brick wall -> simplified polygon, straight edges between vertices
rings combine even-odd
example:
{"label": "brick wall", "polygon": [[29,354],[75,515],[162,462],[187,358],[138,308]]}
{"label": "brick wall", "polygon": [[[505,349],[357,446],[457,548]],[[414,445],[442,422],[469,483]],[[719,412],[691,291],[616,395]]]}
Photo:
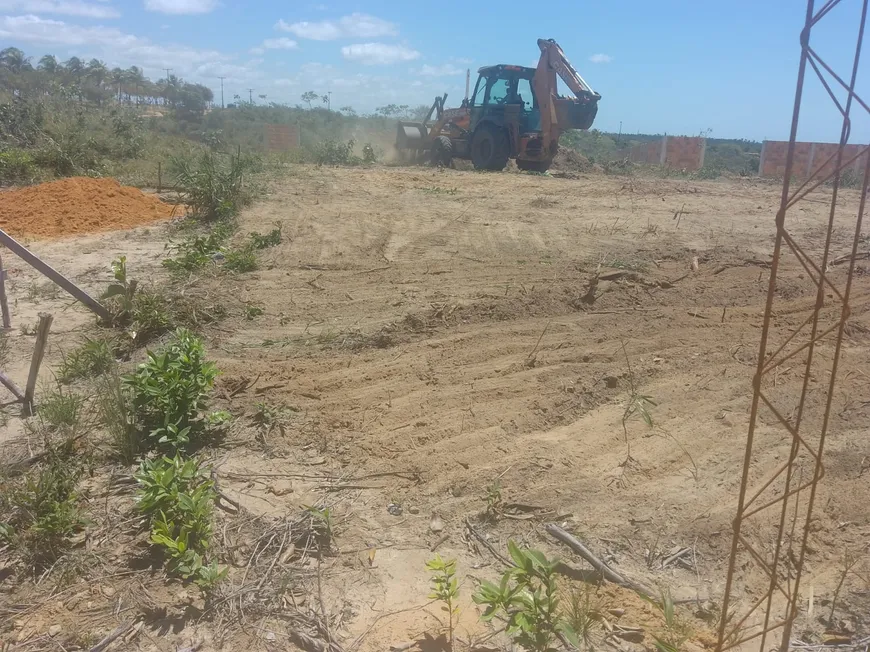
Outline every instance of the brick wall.
{"label": "brick wall", "polygon": [[666,150],[665,163],[668,167],[676,169],[685,169],[689,171],[695,171],[703,167],[706,142],[704,138],[696,137],[680,137],[668,136],[666,139]]}
{"label": "brick wall", "polygon": [[660,164],[661,160],[662,140],[658,140],[640,144],[633,147],[628,150],[627,155],[628,159],[634,163],[651,164]]}
{"label": "brick wall", "polygon": [[[793,176],[801,179],[812,178],[827,178],[832,174],[836,161],[837,144],[814,142],[796,142],[792,172]],[[764,141],[762,149],[759,176],[766,177],[783,177],[785,173],[788,145],[788,141]],[[845,146],[842,162],[846,162],[853,158],[858,158],[846,167],[858,175],[863,174],[867,161],[867,146],[854,144]]]}
{"label": "brick wall", "polygon": [[299,134],[298,129],[295,125],[277,124],[265,124],[265,142],[267,151],[285,151],[299,147]]}
{"label": "brick wall", "polygon": [[633,163],[664,165],[671,168],[695,171],[703,167],[706,142],[705,138],[695,137],[665,136],[660,140],[639,144],[622,153],[623,157],[627,157]]}

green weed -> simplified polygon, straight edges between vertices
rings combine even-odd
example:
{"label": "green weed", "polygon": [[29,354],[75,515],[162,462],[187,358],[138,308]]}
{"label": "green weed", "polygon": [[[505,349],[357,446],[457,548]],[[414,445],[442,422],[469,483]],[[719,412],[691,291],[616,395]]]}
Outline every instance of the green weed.
{"label": "green weed", "polygon": [[459,610],[457,603],[459,596],[458,582],[456,578],[456,559],[444,560],[437,553],[435,558],[425,563],[430,572],[432,591],[428,598],[440,601],[442,610],[448,614],[448,639],[449,649],[453,650],[454,642],[454,629]]}
{"label": "green weed", "polygon": [[86,521],[79,507],[76,488],[84,469],[76,457],[62,456],[55,449],[49,449],[46,456],[46,462],[20,480],[5,486],[0,481],[0,542],[11,544],[32,567],[39,568],[52,564],[64,554],[70,545],[69,538],[85,526]]}
{"label": "green weed", "polygon": [[27,421],[25,426],[30,433],[40,435],[47,443],[56,438],[67,440],[86,433],[92,425],[87,402],[83,396],[64,389],[62,385],[58,384],[56,389],[46,390],[38,400],[36,413],[34,419]]}
{"label": "green weed", "polygon": [[242,174],[249,166],[249,162],[239,157],[229,156],[228,158],[212,151],[205,151],[198,156],[188,159],[177,158],[173,160],[176,184],[181,190],[180,203],[187,207],[189,215],[197,219],[209,221],[228,218],[236,214],[240,208],[249,203],[251,198],[242,188]]}
{"label": "green weed", "polygon": [[689,636],[690,632],[688,625],[677,615],[674,601],[669,591],[662,591],[659,603],[649,598],[643,598],[661,610],[664,620],[665,630],[662,636],[654,636],[655,646],[658,652],[679,652]]}
{"label": "green weed", "polygon": [[498,520],[502,512],[502,496],[500,479],[495,479],[486,489],[486,494],[485,498],[486,504],[486,514],[487,518],[493,521]]}
{"label": "green weed", "polygon": [[246,304],[245,309],[245,318],[250,321],[264,314],[264,309],[260,306],[252,304]]}
{"label": "green weed", "polygon": [[508,544],[509,552],[515,566],[505,571],[498,585],[484,580],[473,596],[474,602],[484,606],[485,610],[480,619],[487,623],[497,617],[506,623],[506,633],[521,647],[532,652],[548,652],[558,635],[563,636],[573,644],[579,646],[577,634],[560,611],[560,601],[556,579],[556,572],[559,562],[555,560],[548,560],[540,551],[520,548],[512,540]]}
{"label": "green weed", "polygon": [[266,234],[261,234],[257,232],[250,233],[249,237],[254,249],[261,250],[279,245],[282,241],[282,226],[278,223],[276,227]]}
{"label": "green weed", "polygon": [[212,479],[208,479],[197,461],[183,458],[178,454],[172,458],[164,457],[143,462],[135,478],[139,486],[137,508],[150,519],[152,543],[161,547],[169,558],[168,565],[170,572],[186,579],[191,579],[205,590],[210,590],[226,575],[226,569],[219,569],[216,561],[207,564],[205,557],[211,542],[213,505],[217,496]]}
{"label": "green weed", "polygon": [[314,160],[319,166],[326,165],[336,166],[343,165],[357,165],[362,161],[352,153],[355,145],[353,138],[345,142],[328,138],[317,144],[314,149]]}
{"label": "green weed", "polygon": [[229,271],[237,273],[244,273],[253,271],[257,269],[257,260],[254,248],[250,245],[246,245],[238,249],[233,249],[226,253],[223,268]]}
{"label": "green weed", "polygon": [[[214,364],[205,359],[205,351],[201,340],[185,329],[178,329],[171,340],[159,353],[149,352],[147,361],[139,366],[135,373],[122,377],[122,382],[129,393],[134,425],[142,436],[149,449],[172,452],[185,450],[192,444],[196,444],[207,431],[210,420],[205,413],[208,406],[208,396],[218,372]],[[215,415],[219,421],[223,415]]]}
{"label": "green weed", "polygon": [[97,385],[97,405],[101,421],[105,426],[109,436],[110,446],[119,460],[127,465],[131,464],[135,461],[139,454],[148,448],[146,437],[135,425],[130,398],[117,371],[102,375]]}
{"label": "green weed", "polygon": [[69,383],[77,379],[95,377],[107,372],[115,365],[115,356],[113,346],[107,339],[97,339],[85,338],[84,342],[69,353],[64,355],[58,374],[59,381],[63,383]]}

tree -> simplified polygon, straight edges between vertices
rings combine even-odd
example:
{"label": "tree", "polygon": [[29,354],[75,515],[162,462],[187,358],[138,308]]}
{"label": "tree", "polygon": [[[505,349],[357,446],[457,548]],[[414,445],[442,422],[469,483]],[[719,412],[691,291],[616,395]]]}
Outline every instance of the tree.
{"label": "tree", "polygon": [[73,56],[64,63],[64,67],[66,71],[78,80],[79,80],[85,71],[85,66],[80,58]]}
{"label": "tree", "polygon": [[306,103],[311,110],[311,102],[317,100],[320,96],[314,91],[307,91],[301,95],[302,101]]}
{"label": "tree", "polygon": [[258,95],[259,99],[263,100],[265,102],[266,98],[267,100],[267,95],[265,94],[260,94],[262,95]]}
{"label": "tree", "polygon": [[89,80],[91,80],[96,86],[101,87],[108,76],[109,71],[105,63],[95,58],[94,57],[87,65],[86,73]]}
{"label": "tree", "polygon": [[340,112],[346,114],[351,117],[354,117],[358,114],[352,106],[344,106],[339,109]]}
{"label": "tree", "polygon": [[15,74],[19,74],[26,71],[32,70],[32,66],[30,62],[30,57],[25,56],[24,52],[17,48],[13,47],[8,47],[0,51],[0,66],[11,73]]}
{"label": "tree", "polygon": [[55,75],[62,69],[57,59],[54,55],[47,54],[41,57],[37,65],[37,68],[49,75]]}

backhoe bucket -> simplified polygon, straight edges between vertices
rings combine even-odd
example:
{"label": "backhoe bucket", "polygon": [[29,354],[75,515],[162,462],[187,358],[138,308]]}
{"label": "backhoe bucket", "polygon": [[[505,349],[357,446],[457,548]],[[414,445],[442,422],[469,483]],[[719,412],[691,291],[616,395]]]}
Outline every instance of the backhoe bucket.
{"label": "backhoe bucket", "polygon": [[399,121],[397,130],[396,147],[401,150],[404,149],[415,150],[428,149],[431,144],[428,137],[429,133],[427,128],[423,123],[413,122],[403,122]]}

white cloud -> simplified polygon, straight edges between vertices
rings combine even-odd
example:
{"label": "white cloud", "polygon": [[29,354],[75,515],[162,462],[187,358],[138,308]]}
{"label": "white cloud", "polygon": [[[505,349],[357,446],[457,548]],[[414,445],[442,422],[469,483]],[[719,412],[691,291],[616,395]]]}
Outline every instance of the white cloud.
{"label": "white cloud", "polygon": [[203,50],[176,44],[156,44],[148,39],[123,32],[115,28],[102,26],[83,26],[31,15],[19,16],[0,16],[0,42],[13,39],[26,43],[70,48],[70,54],[75,53],[85,57],[98,56],[106,60],[109,65],[126,67],[136,65],[144,69],[145,73],[155,79],[163,76],[162,68],[172,68],[175,74],[191,81],[201,81],[209,85],[219,75],[241,83],[263,76],[254,66],[233,64],[231,56],[214,50]]}
{"label": "white cloud", "polygon": [[353,61],[357,61],[365,65],[384,65],[415,60],[421,56],[419,52],[402,45],[392,45],[381,43],[366,43],[341,47],[341,51],[344,58]]}
{"label": "white cloud", "polygon": [[354,13],[336,20],[330,20],[314,22],[305,21],[289,24],[283,20],[279,20],[275,28],[291,33],[300,38],[323,41],[345,38],[374,38],[384,36],[394,36],[398,34],[397,25],[383,19],[363,13]]}
{"label": "white cloud", "polygon": [[463,73],[466,71],[451,64],[444,64],[439,66],[435,66],[424,64],[421,68],[412,72],[424,76],[448,76],[465,74]]}
{"label": "white cloud", "polygon": [[609,63],[612,61],[612,57],[609,55],[601,53],[591,55],[589,58],[589,61],[596,64]]}
{"label": "white cloud", "polygon": [[411,83],[412,88],[413,87],[419,87],[423,85],[423,84],[420,80],[416,80]]}
{"label": "white cloud", "polygon": [[178,15],[197,14],[203,14],[211,12],[217,6],[217,0],[145,0],[145,9],[149,11]]}
{"label": "white cloud", "polygon": [[32,14],[58,14],[102,19],[119,17],[120,13],[115,8],[102,4],[94,4],[78,0],[0,0],[0,11],[20,11]]}
{"label": "white cloud", "polygon": [[279,37],[281,38],[268,39],[264,40],[261,47],[268,49],[282,49],[289,50],[298,49],[298,43],[295,41],[286,37]]}
{"label": "white cloud", "polygon": [[276,86],[281,87],[294,86],[298,83],[296,80],[288,78],[281,78],[275,79],[272,83]]}
{"label": "white cloud", "polygon": [[249,53],[255,55],[261,55],[265,53],[265,49],[261,47],[254,47],[249,50]]}

